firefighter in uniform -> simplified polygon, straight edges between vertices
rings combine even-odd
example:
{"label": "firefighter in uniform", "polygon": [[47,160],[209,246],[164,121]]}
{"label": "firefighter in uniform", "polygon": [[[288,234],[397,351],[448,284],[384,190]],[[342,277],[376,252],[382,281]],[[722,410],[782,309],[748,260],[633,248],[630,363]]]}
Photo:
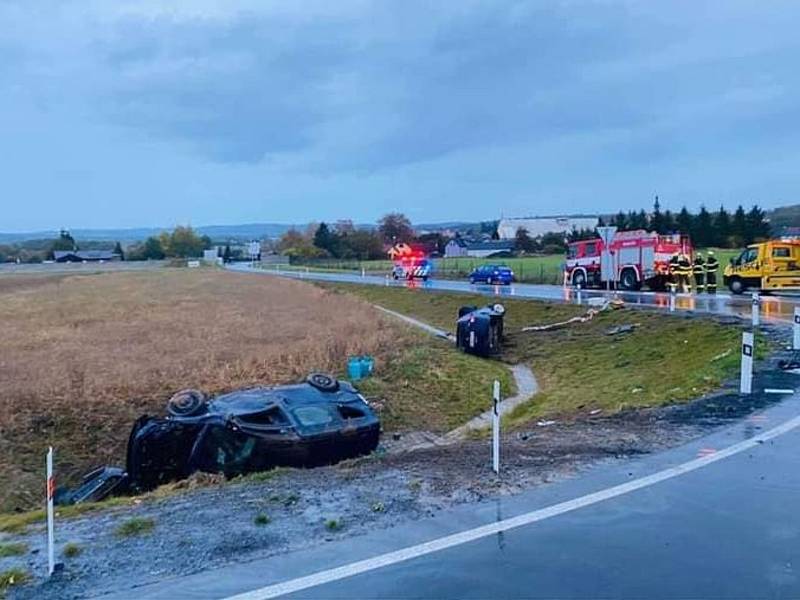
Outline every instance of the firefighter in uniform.
{"label": "firefighter in uniform", "polygon": [[686,292],[690,291],[690,279],[692,272],[692,264],[688,256],[682,252],[678,258],[678,290],[681,292]]}
{"label": "firefighter in uniform", "polygon": [[705,273],[706,289],[708,293],[715,294],[717,286],[717,272],[719,265],[713,251],[709,251],[705,265]]}
{"label": "firefighter in uniform", "polygon": [[668,274],[667,287],[669,291],[673,293],[677,291],[678,277],[678,263],[679,257],[677,253],[674,253],[671,257],[669,261],[668,268]]}
{"label": "firefighter in uniform", "polygon": [[701,254],[698,252],[695,256],[693,267],[693,271],[695,283],[695,289],[696,293],[703,293],[705,290],[705,268],[706,270],[705,262]]}

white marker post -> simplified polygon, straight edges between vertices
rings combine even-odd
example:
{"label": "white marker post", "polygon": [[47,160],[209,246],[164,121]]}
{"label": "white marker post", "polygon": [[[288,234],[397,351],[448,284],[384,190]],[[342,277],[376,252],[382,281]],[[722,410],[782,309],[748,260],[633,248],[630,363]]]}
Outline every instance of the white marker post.
{"label": "white marker post", "polygon": [[754,336],[753,332],[743,332],[741,352],[740,394],[751,394],[752,390],[752,376],[753,366],[754,344]]}
{"label": "white marker post", "polygon": [[499,413],[500,391],[500,382],[495,379],[493,389],[493,403],[492,418],[493,440],[492,452],[493,464],[493,471],[497,474],[499,474],[500,462],[500,417]]}
{"label": "white marker post", "polygon": [[794,307],[793,330],[793,350],[800,350],[800,307]]}
{"label": "white marker post", "polygon": [[46,489],[47,511],[47,527],[48,549],[48,576],[52,576],[55,570],[54,545],[54,504],[55,482],[53,474],[53,448],[50,447],[47,454],[46,461]]}
{"label": "white marker post", "polygon": [[362,278],[365,277],[365,269],[363,266],[361,269],[361,276]]}
{"label": "white marker post", "polygon": [[581,305],[582,303],[582,293],[580,284],[578,284],[577,288],[576,297],[576,301],[577,305]]}
{"label": "white marker post", "polygon": [[752,292],[752,324],[754,328],[759,326],[760,322],[760,297],[758,292]]}
{"label": "white marker post", "polygon": [[669,311],[674,313],[675,309],[675,296],[674,287],[673,290],[669,295]]}

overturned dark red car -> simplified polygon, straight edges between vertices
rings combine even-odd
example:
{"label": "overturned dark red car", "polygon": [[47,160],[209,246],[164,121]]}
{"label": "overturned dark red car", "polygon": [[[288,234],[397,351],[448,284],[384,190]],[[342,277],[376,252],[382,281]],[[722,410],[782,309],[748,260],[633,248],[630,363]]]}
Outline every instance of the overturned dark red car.
{"label": "overturned dark red car", "polygon": [[272,387],[255,387],[218,396],[210,400],[197,390],[186,390],[173,396],[168,403],[166,417],[142,416],[135,422],[128,441],[126,468],[102,467],[88,474],[77,489],[59,494],[59,503],[95,501],[112,494],[147,491],[161,484],[185,478],[197,471],[224,474],[229,477],[284,466],[308,467],[334,463],[344,459],[371,453],[379,444],[380,422],[362,395],[350,384],[321,373],[314,373],[304,383]]}

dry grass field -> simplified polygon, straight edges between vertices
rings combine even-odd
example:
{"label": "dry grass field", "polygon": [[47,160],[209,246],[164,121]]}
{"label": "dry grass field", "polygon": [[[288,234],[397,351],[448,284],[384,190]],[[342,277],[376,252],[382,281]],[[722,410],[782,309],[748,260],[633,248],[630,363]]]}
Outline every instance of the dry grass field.
{"label": "dry grass field", "polygon": [[[124,448],[131,423],[142,413],[161,413],[166,400],[178,388],[195,387],[214,393],[260,384],[275,384],[301,380],[312,369],[343,373],[348,354],[375,355],[379,373],[389,365],[404,392],[401,405],[389,414],[392,427],[446,425],[463,415],[468,418],[482,409],[473,399],[460,397],[451,372],[465,369],[470,375],[457,378],[476,390],[488,389],[491,377],[508,378],[500,364],[476,364],[442,344],[383,317],[362,299],[324,290],[303,282],[209,270],[167,269],[145,273],[114,273],[79,276],[7,276],[0,279],[0,330],[3,336],[0,363],[0,511],[35,506],[41,499],[44,450],[49,443],[57,447],[60,483],[67,483],[94,465],[124,462]],[[418,414],[408,400],[407,361],[416,374],[414,384],[425,397],[427,410]],[[394,378],[381,378],[385,403],[391,407]],[[423,351],[432,368],[419,371],[419,351]]]}

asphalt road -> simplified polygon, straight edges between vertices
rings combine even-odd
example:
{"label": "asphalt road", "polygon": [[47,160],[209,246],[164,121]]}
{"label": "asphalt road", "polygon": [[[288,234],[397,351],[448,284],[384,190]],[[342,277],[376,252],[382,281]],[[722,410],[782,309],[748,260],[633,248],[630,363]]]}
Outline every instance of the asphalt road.
{"label": "asphalt road", "polygon": [[[615,461],[579,476],[513,496],[465,506],[431,518],[354,538],[321,543],[313,549],[214,570],[137,589],[134,596],[140,600],[173,598],[255,600],[277,597],[333,599],[338,598],[800,598],[800,512],[796,501],[800,492],[800,395],[795,394],[769,409],[711,435],[666,452],[629,461]],[[132,598],[131,589],[112,598]]]}
{"label": "asphalt road", "polygon": [[[231,270],[310,280],[412,288],[427,291],[471,292],[493,297],[527,298],[570,303],[586,303],[588,299],[596,297],[619,298],[631,306],[669,311],[691,311],[708,314],[750,317],[752,309],[752,299],[749,294],[737,296],[724,292],[713,294],[674,294],[647,291],[633,292],[606,292],[598,290],[585,290],[580,293],[569,287],[548,285],[518,284],[507,286],[473,285],[466,281],[435,279],[426,281],[395,281],[384,276],[308,271],[290,271],[276,266],[265,269],[251,267],[249,263],[237,263],[227,267]],[[800,306],[800,296],[761,295],[760,300],[760,315],[765,321],[792,322],[795,307]]]}

